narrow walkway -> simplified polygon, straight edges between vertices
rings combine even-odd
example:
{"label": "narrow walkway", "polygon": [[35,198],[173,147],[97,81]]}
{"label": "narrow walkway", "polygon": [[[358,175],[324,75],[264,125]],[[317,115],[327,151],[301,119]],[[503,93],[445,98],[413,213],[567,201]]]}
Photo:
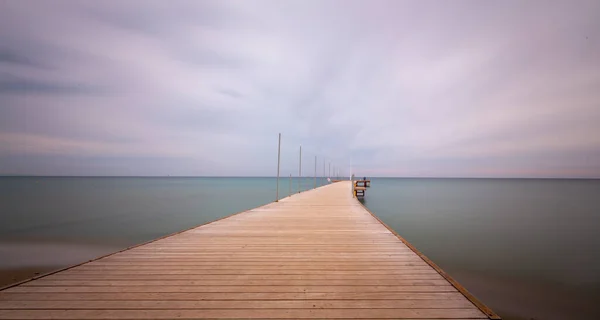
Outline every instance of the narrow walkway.
{"label": "narrow walkway", "polygon": [[325,318],[412,319],[468,319],[488,317],[445,278],[374,217],[351,195],[350,182],[339,182],[297,195],[165,238],[9,288],[0,293],[0,319],[7,319],[240,319]]}

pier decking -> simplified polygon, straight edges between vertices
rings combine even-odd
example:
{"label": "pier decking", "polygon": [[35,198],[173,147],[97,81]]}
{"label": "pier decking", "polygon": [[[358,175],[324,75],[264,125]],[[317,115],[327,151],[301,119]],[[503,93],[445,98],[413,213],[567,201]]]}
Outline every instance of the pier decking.
{"label": "pier decking", "polygon": [[350,181],[336,183],[288,197],[282,200],[111,255],[8,288],[0,292],[0,319],[240,319],[343,318],[395,319],[499,319],[496,315],[471,296],[459,285],[366,210],[352,195]]}

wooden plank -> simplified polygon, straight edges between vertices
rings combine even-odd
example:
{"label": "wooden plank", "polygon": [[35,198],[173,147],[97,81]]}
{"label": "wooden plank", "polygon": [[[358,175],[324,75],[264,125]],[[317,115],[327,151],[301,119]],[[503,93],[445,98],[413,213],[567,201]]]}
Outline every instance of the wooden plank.
{"label": "wooden plank", "polygon": [[355,261],[351,259],[343,259],[336,261],[316,261],[312,262],[308,259],[298,260],[289,260],[265,259],[245,261],[225,259],[224,260],[214,259],[183,259],[143,260],[131,260],[129,264],[125,261],[113,261],[99,262],[87,265],[90,267],[111,267],[128,265],[131,266],[157,266],[155,265],[165,266],[176,265],[183,266],[187,265],[198,266],[206,265],[210,266],[219,265],[228,265],[247,266],[247,267],[272,265],[303,266],[309,265],[318,266],[372,266],[375,264],[378,266],[427,266],[423,261],[416,258],[404,259],[383,260],[363,261]]}
{"label": "wooden plank", "polygon": [[124,286],[115,287],[107,286],[51,286],[47,287],[43,286],[20,286],[7,289],[7,292],[35,293],[64,292],[111,292],[115,293],[120,292],[225,292],[251,292],[255,293],[268,292],[294,293],[317,292],[325,293],[332,292],[454,292],[457,290],[452,286],[448,284],[447,285],[431,286],[422,285],[416,286],[355,286],[349,285],[329,286],[325,285],[321,286],[222,286]]}
{"label": "wooden plank", "polygon": [[337,248],[339,249],[328,247],[318,248],[315,246],[309,247],[295,248],[291,245],[287,246],[276,247],[273,245],[257,246],[251,248],[240,248],[232,249],[225,247],[210,247],[212,248],[199,247],[196,249],[185,249],[177,248],[169,249],[151,250],[137,251],[125,254],[117,255],[109,258],[112,259],[130,257],[134,258],[148,256],[153,257],[157,255],[184,255],[200,253],[250,253],[277,252],[285,251],[297,253],[311,253],[317,250],[321,253],[344,253],[348,254],[359,253],[367,253],[375,250],[382,254],[387,254],[410,255],[414,254],[409,248],[391,248],[387,249],[384,245],[378,247],[369,247],[363,246],[364,249]]}
{"label": "wooden plank", "polygon": [[244,275],[248,274],[263,275],[280,275],[289,274],[293,275],[304,274],[308,275],[317,274],[321,274],[325,275],[336,274],[369,275],[394,274],[412,274],[431,273],[435,271],[425,266],[419,267],[398,267],[393,269],[375,270],[363,270],[359,269],[355,270],[299,269],[293,269],[281,270],[277,268],[273,269],[267,269],[263,268],[257,269],[230,269],[226,270],[212,269],[180,268],[175,270],[162,268],[154,268],[148,269],[132,268],[128,269],[122,268],[106,268],[82,269],[72,270],[69,274],[75,273],[80,274],[195,274],[218,275]]}
{"label": "wooden plank", "polygon": [[340,319],[372,318],[387,319],[410,318],[414,319],[427,318],[450,319],[462,318],[483,319],[487,317],[477,309],[345,309],[315,309],[252,309],[252,313],[247,309],[212,309],[192,310],[182,309],[160,310],[29,310],[0,310],[0,318],[5,319],[89,319],[218,319],[287,319],[307,318]]}
{"label": "wooden plank", "polygon": [[[0,295],[0,301],[41,301],[45,300],[54,301],[86,300],[93,301],[136,300],[193,300],[197,301],[202,300],[230,300],[234,301],[241,300],[423,300],[457,300],[466,301],[463,295],[458,292],[353,292],[318,293],[311,292],[305,293],[244,293],[240,292],[226,293],[205,293],[173,292],[151,293],[125,293],[121,292],[111,293],[34,293],[3,292]],[[457,302],[458,305],[463,302]]]}
{"label": "wooden plank", "polygon": [[454,301],[441,299],[436,300],[426,299],[419,300],[265,300],[241,300],[233,304],[228,300],[181,300],[165,301],[143,300],[75,301],[58,301],[54,300],[36,301],[0,301],[0,309],[101,309],[219,309],[310,309],[315,308],[346,309],[367,309],[372,308],[395,309],[405,308],[422,309],[427,308],[431,309],[448,308],[472,308],[472,304],[465,300]]}
{"label": "wooden plank", "polygon": [[281,253],[274,252],[270,253],[240,253],[210,254],[202,254],[170,256],[168,255],[164,256],[158,255],[154,259],[146,258],[131,259],[123,261],[112,259],[108,259],[89,263],[89,265],[93,265],[105,263],[115,263],[131,261],[151,262],[154,260],[168,262],[172,260],[215,260],[224,261],[239,259],[244,259],[279,260],[309,260],[314,257],[316,262],[323,260],[329,260],[342,261],[346,260],[355,261],[361,261],[365,262],[391,259],[404,261],[409,260],[424,261],[419,257],[412,255],[390,253],[380,254],[363,254],[343,253],[333,254],[322,253],[318,254],[302,253]]}
{"label": "wooden plank", "polygon": [[405,275],[413,275],[434,274],[439,275],[435,271],[425,267],[415,268],[410,269],[400,268],[389,270],[370,270],[366,271],[362,270],[294,270],[260,269],[220,270],[201,270],[191,269],[163,270],[159,269],[151,270],[143,270],[131,269],[127,270],[117,269],[75,270],[67,273],[62,273],[57,275],[67,277],[71,275],[79,276],[94,275],[105,275],[110,276],[114,275],[133,276],[137,275],[144,276],[169,275],[200,276],[272,276],[272,277],[293,275],[291,276],[329,276],[333,275],[348,278],[362,278],[370,276],[377,277],[391,277]]}
{"label": "wooden plank", "polygon": [[370,258],[354,258],[350,257],[336,258],[332,258],[318,257],[314,258],[306,257],[254,257],[250,256],[246,257],[228,257],[224,258],[214,257],[205,257],[191,256],[174,257],[157,255],[155,258],[125,258],[113,259],[113,258],[102,261],[105,262],[125,262],[129,261],[136,262],[152,262],[168,260],[169,261],[189,261],[218,262],[239,262],[254,263],[258,262],[299,263],[307,262],[322,263],[334,263],[338,262],[345,263],[353,262],[358,263],[369,263],[371,264],[410,261],[412,260],[421,261],[419,257],[409,256],[387,257],[374,259]]}
{"label": "wooden plank", "polygon": [[[205,259],[188,257],[189,258],[169,258],[149,260],[140,260],[132,259],[128,261],[118,260],[114,260],[98,261],[86,264],[86,267],[118,265],[150,265],[163,264],[161,265],[178,264],[181,262],[185,262],[193,264],[195,262],[205,262],[215,264],[225,264],[234,263],[235,261],[244,262],[238,260],[251,260],[249,262],[263,262],[269,264],[293,263],[300,264],[305,264],[310,261],[309,255],[298,260],[291,257],[281,257],[273,256],[270,258],[267,256],[248,256],[226,257],[220,259],[217,257],[210,257]],[[379,257],[371,259],[352,259],[352,257],[346,257],[338,259],[332,259],[336,261],[321,259],[314,260],[315,265],[334,264],[344,264],[342,265],[353,264],[357,265],[364,264],[373,264],[374,261],[389,262],[399,265],[427,265],[423,260],[417,257],[387,257]]]}
{"label": "wooden plank", "polygon": [[345,286],[349,285],[354,286],[444,286],[449,284],[445,279],[431,280],[417,280],[413,279],[395,280],[387,279],[383,280],[293,280],[288,279],[282,280],[249,280],[245,279],[237,280],[128,280],[57,280],[41,279],[37,281],[25,284],[22,286],[45,287],[54,286],[58,287],[87,286],[85,287],[102,286],[185,286]]}
{"label": "wooden plank", "polygon": [[400,280],[404,279],[423,280],[440,280],[445,279],[436,273],[410,274],[374,275],[342,275],[338,274],[328,275],[308,275],[304,274],[290,275],[227,275],[193,274],[165,274],[161,273],[153,274],[118,274],[114,275],[102,273],[96,274],[58,274],[49,276],[40,280],[117,280],[121,279],[134,280],[234,280],[296,280],[367,280],[371,279],[376,280]]}
{"label": "wooden plank", "polygon": [[280,265],[256,267],[253,269],[246,266],[238,266],[225,264],[217,266],[212,265],[210,266],[184,265],[186,264],[176,265],[113,265],[115,266],[106,265],[86,266],[81,268],[81,270],[162,270],[170,268],[176,268],[180,270],[207,270],[207,272],[214,272],[215,267],[221,271],[232,270],[239,272],[246,270],[250,271],[261,270],[319,270],[342,271],[365,271],[388,270],[400,270],[398,269],[412,270],[427,269],[428,267],[422,263],[409,263],[404,265],[381,266],[361,265],[328,265],[320,266],[316,265],[292,266]]}

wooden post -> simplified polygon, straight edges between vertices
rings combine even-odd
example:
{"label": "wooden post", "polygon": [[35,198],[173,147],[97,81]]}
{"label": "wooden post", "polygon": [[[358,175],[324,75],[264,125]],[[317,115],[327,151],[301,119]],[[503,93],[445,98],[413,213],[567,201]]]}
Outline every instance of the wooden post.
{"label": "wooden post", "polygon": [[302,170],[302,149],[300,144],[299,159],[299,179],[298,184],[299,188],[298,193],[302,192],[301,191],[301,184],[302,174],[301,176]]}
{"label": "wooden post", "polygon": [[317,184],[316,185],[317,170],[317,156],[315,156],[315,163],[314,178],[314,187],[316,190]]}
{"label": "wooden post", "polygon": [[278,162],[277,167],[276,192],[276,202],[278,202],[279,198],[278,192],[279,190],[279,184],[280,166],[280,155],[281,137],[281,133],[279,133],[278,146]]}

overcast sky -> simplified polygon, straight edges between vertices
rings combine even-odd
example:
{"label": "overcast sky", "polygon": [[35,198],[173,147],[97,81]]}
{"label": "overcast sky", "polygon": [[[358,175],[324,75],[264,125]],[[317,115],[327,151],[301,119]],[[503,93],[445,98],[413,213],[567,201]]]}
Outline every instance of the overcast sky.
{"label": "overcast sky", "polygon": [[136,1],[64,1],[0,0],[0,174],[87,175],[193,175],[274,176],[277,163],[277,133],[282,132],[282,175],[297,174],[299,144],[303,145],[303,171],[312,176],[315,156],[321,173],[324,160],[349,172],[350,165],[359,176],[508,177],[600,177],[600,1]]}

